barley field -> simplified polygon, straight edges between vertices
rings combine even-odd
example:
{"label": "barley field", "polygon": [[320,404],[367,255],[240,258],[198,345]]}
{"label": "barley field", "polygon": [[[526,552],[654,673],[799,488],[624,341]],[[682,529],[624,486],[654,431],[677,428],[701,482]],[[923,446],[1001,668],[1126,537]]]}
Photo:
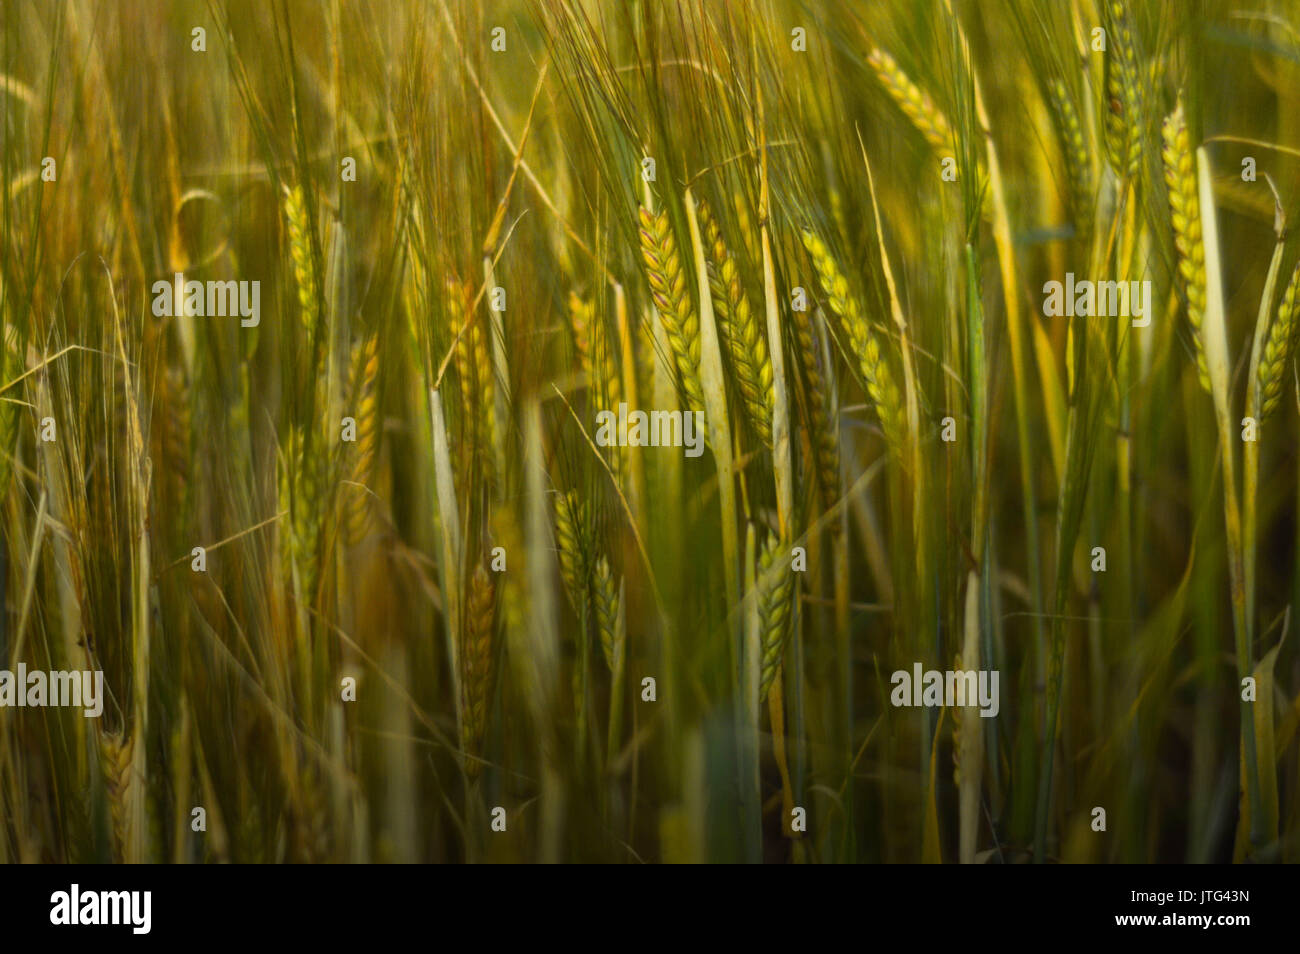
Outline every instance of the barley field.
{"label": "barley field", "polygon": [[1300,860],[1300,655],[1290,616],[1300,594],[1300,379],[1294,359],[1300,324],[1300,6],[1293,0],[391,0],[5,0],[0,13],[0,862],[914,862],[941,863],[1284,862]]}

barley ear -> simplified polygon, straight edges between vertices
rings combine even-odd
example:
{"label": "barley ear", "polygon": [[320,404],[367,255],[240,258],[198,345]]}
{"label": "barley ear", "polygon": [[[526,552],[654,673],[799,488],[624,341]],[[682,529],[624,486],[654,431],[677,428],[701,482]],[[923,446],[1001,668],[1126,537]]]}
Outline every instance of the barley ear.
{"label": "barley ear", "polygon": [[1093,182],[1091,161],[1083,126],[1075,102],[1062,80],[1054,79],[1048,82],[1049,100],[1065,164],[1068,186],[1068,202],[1077,237],[1085,244],[1092,231]]}
{"label": "barley ear", "polygon": [[761,667],[759,699],[766,698],[781,667],[791,630],[794,574],[788,565],[782,565],[782,558],[788,551],[777,534],[769,535],[759,556],[756,583],[758,590],[758,610],[761,644]]}
{"label": "barley ear", "polygon": [[606,557],[600,556],[595,565],[593,575],[593,591],[595,616],[604,658],[611,672],[615,672],[619,655],[623,652],[623,643],[625,635],[623,617],[620,611],[619,589]]}
{"label": "barley ear", "polygon": [[902,398],[878,335],[870,327],[857,300],[850,292],[847,280],[824,241],[809,229],[802,231],[803,243],[812,261],[830,308],[841,320],[854,356],[859,363],[868,395],[875,406],[889,447],[895,451],[901,451],[904,426]]}
{"label": "barley ear", "polygon": [[725,341],[747,415],[754,432],[766,448],[773,446],[772,423],[774,399],[772,366],[766,337],[754,313],[741,281],[739,270],[706,203],[700,199],[698,208],[704,243],[710,260],[709,281],[712,298],[720,330]]}
{"label": "barley ear", "polygon": [[646,277],[678,370],[688,410],[704,411],[705,403],[700,373],[701,341],[699,325],[690,297],[684,265],[666,211],[661,209],[656,215],[642,206],[639,210],[641,248]]}
{"label": "barley ear", "polygon": [[584,545],[589,509],[585,502],[579,500],[576,491],[571,490],[558,497],[555,509],[555,531],[561,577],[570,600],[576,612],[581,615],[588,598],[588,562],[586,549]]}
{"label": "barley ear", "polygon": [[889,53],[878,47],[873,49],[868,57],[868,62],[886,91],[930,146],[936,150],[953,149],[954,138],[951,127],[945,115],[935,105],[930,96],[919,88],[902,69]]}
{"label": "barley ear", "polygon": [[1137,174],[1141,158],[1143,115],[1142,110],[1143,99],[1136,37],[1127,9],[1127,0],[1104,0],[1103,19],[1106,23],[1109,40],[1106,54],[1104,86],[1109,108],[1105,111],[1104,130],[1108,161],[1121,178],[1132,178]]}
{"label": "barley ear", "polygon": [[371,513],[369,484],[373,478],[379,435],[377,380],[378,367],[377,336],[373,334],[354,348],[349,385],[349,396],[356,423],[356,437],[350,474],[351,486],[346,497],[344,519],[345,537],[348,545],[354,545],[362,539],[369,526]]}
{"label": "barley ear", "polygon": [[1300,262],[1298,262],[1279,303],[1276,316],[1269,329],[1258,372],[1258,379],[1261,396],[1260,423],[1266,420],[1277,408],[1280,402],[1287,365],[1294,351],[1297,325],[1296,318],[1297,304],[1300,297]]}
{"label": "barley ear", "polygon": [[309,221],[301,187],[285,188],[283,207],[289,235],[289,245],[291,264],[297,288],[302,320],[310,342],[314,337],[319,318],[316,269],[311,244]]}
{"label": "barley ear", "polygon": [[467,601],[464,641],[460,655],[462,720],[461,731],[461,744],[466,755],[465,770],[471,781],[480,775],[482,765],[477,756],[481,755],[488,703],[491,697],[494,675],[495,647],[494,639],[495,619],[495,586],[492,576],[483,565],[479,563],[471,579]]}
{"label": "barley ear", "polygon": [[1176,108],[1165,120],[1162,128],[1163,146],[1162,155],[1171,208],[1171,220],[1179,258],[1178,269],[1185,291],[1189,322],[1192,326],[1199,381],[1206,392],[1211,390],[1202,329],[1206,306],[1206,267],[1198,189],[1195,153],[1191,149],[1181,97]]}

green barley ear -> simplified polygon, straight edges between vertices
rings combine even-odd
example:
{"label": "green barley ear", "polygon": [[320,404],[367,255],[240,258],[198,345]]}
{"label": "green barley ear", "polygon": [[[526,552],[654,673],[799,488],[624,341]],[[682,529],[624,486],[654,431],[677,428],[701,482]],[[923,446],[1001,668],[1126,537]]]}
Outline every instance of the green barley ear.
{"label": "green barley ear", "polygon": [[700,374],[701,340],[699,323],[690,298],[685,270],[666,210],[654,214],[644,207],[639,207],[640,243],[646,276],[678,369],[688,411],[704,411],[705,404]]}
{"label": "green barley ear", "polygon": [[1266,420],[1277,408],[1280,402],[1287,364],[1294,351],[1297,325],[1296,318],[1297,300],[1300,295],[1300,262],[1298,262],[1280,301],[1275,319],[1270,327],[1258,371],[1258,379],[1261,396],[1260,423]]}
{"label": "green barley ear", "polygon": [[823,240],[809,229],[803,229],[802,234],[803,243],[812,261],[830,308],[841,320],[854,356],[859,363],[869,396],[876,407],[888,445],[893,450],[901,449],[901,436],[904,430],[902,399],[878,336],[871,330],[858,302],[851,293],[846,278]]}
{"label": "green barley ear", "polygon": [[1178,270],[1183,282],[1187,302],[1188,318],[1193,330],[1198,377],[1203,388],[1210,392],[1210,381],[1202,333],[1206,304],[1207,273],[1198,192],[1198,181],[1195,154],[1190,144],[1181,96],[1175,110],[1164,121],[1162,131],[1163,145],[1162,156],[1170,201],[1172,226],[1179,258]]}
{"label": "green barley ear", "polygon": [[459,658],[461,668],[462,748],[469,757],[465,762],[465,771],[471,782],[481,773],[482,764],[476,756],[481,755],[488,705],[492,691],[495,672],[495,586],[492,574],[480,563],[476,568],[470,582],[467,605],[464,637]]}
{"label": "green barley ear", "polygon": [[710,259],[709,282],[715,313],[732,362],[742,400],[755,434],[769,450],[773,446],[772,421],[774,403],[773,372],[766,336],[754,314],[742,284],[738,268],[706,203],[699,199],[698,210],[705,245]]}
{"label": "green barley ear", "polygon": [[620,609],[619,589],[606,557],[601,556],[595,564],[592,582],[594,613],[604,658],[611,672],[615,672],[617,660],[623,650],[625,634],[623,618]]}
{"label": "green barley ear", "polygon": [[1091,164],[1084,130],[1075,101],[1062,81],[1054,78],[1047,83],[1051,110],[1065,162],[1068,185],[1068,202],[1076,233],[1081,242],[1086,244],[1092,228],[1093,185]]}
{"label": "green barley ear", "polygon": [[347,491],[344,518],[345,539],[348,545],[354,545],[362,539],[369,526],[371,513],[369,485],[373,477],[379,438],[379,426],[377,380],[378,366],[377,335],[372,333],[367,339],[355,346],[350,369],[348,390],[351,409],[356,421],[356,440],[352,450],[353,460],[350,470],[351,485]]}
{"label": "green barley ear", "polygon": [[589,561],[586,537],[590,511],[588,504],[580,500],[576,491],[570,490],[558,496],[555,509],[556,544],[562,581],[576,611],[580,616],[588,598]]}
{"label": "green barley ear", "polygon": [[[838,424],[833,418],[830,387],[823,365],[823,359],[818,340],[814,333],[812,318],[808,311],[793,311],[792,315],[797,354],[805,379],[809,438],[812,447],[818,487],[821,494],[823,510],[829,512],[840,499],[840,450]],[[839,520],[831,523],[833,533],[839,534],[842,528]]]}
{"label": "green barley ear", "polygon": [[794,574],[788,565],[782,566],[782,560],[788,558],[789,551],[777,534],[768,537],[759,556],[756,582],[760,635],[762,647],[759,700],[766,698],[780,670],[790,635],[793,604]]}
{"label": "green barley ear", "polygon": [[1108,161],[1122,179],[1136,176],[1141,158],[1143,121],[1142,106],[1142,85],[1136,36],[1127,9],[1127,0],[1104,0],[1103,15],[1107,36],[1104,85],[1108,106],[1104,120],[1105,143]]}
{"label": "green barley ear", "polygon": [[572,672],[572,687],[575,709],[578,745],[580,752],[586,738],[589,719],[589,633],[588,624],[592,617],[592,583],[593,579],[591,506],[587,500],[580,500],[576,491],[571,490],[558,496],[555,511],[555,532],[559,566],[563,584],[576,614],[581,623],[576,632],[577,659]]}

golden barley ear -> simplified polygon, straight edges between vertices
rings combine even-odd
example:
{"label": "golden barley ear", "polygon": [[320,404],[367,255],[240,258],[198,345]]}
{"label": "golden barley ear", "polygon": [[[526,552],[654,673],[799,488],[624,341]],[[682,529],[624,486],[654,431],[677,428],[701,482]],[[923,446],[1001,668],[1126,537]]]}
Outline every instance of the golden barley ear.
{"label": "golden barley ear", "polygon": [[588,598],[589,566],[589,554],[586,537],[590,513],[588,502],[580,500],[576,491],[570,490],[558,496],[555,509],[555,531],[561,576],[567,593],[576,613],[581,615]]}
{"label": "golden barley ear", "polygon": [[351,364],[348,390],[350,403],[356,425],[356,437],[352,451],[353,457],[349,477],[351,485],[345,494],[344,529],[345,540],[348,545],[355,545],[363,538],[370,524],[371,512],[371,497],[370,484],[374,475],[379,439],[378,392],[377,388],[378,362],[377,335],[372,333],[367,339],[355,346]]}
{"label": "golden barley ear", "polygon": [[470,580],[463,645],[459,657],[461,666],[462,748],[466,754],[465,771],[471,781],[478,777],[482,770],[481,755],[488,707],[495,677],[495,637],[496,595],[493,575],[480,563]]}
{"label": "golden barley ear", "polygon": [[99,748],[101,768],[109,804],[113,841],[118,857],[123,859],[131,839],[129,802],[132,796],[132,787],[138,783],[133,778],[131,771],[134,755],[134,735],[124,729],[112,733],[104,731],[99,732]]}
{"label": "golden barley ear", "polygon": [[290,188],[286,186],[283,207],[288,230],[290,258],[298,294],[301,316],[309,341],[313,340],[319,320],[318,277],[312,249],[309,219],[301,187],[296,185]]}
{"label": "golden barley ear", "polygon": [[773,445],[772,418],[775,399],[772,367],[765,330],[760,326],[743,286],[738,268],[722,236],[721,231],[706,202],[700,199],[698,209],[704,243],[710,260],[709,281],[712,299],[721,334],[726,344],[749,423],[764,446],[770,449]]}
{"label": "golden barley ear", "polygon": [[1206,263],[1198,191],[1198,181],[1195,153],[1191,147],[1180,94],[1176,109],[1165,119],[1162,131],[1163,145],[1162,156],[1171,210],[1171,222],[1179,258],[1178,269],[1185,293],[1189,323],[1192,327],[1199,382],[1206,391],[1210,392],[1210,382],[1202,331],[1206,305],[1207,283]]}
{"label": "golden barley ear", "polygon": [[847,280],[825,242],[811,230],[802,230],[803,243],[811,259],[830,308],[840,319],[854,356],[858,361],[868,395],[876,408],[889,449],[900,453],[905,425],[901,393],[894,378],[878,334],[872,330],[857,300],[850,291]]}
{"label": "golden barley ear", "polygon": [[291,579],[296,568],[301,588],[301,598],[309,604],[314,601],[320,574],[319,546],[321,534],[326,455],[322,454],[319,447],[307,448],[302,430],[292,426],[284,452],[285,460],[278,473],[279,509],[288,512],[287,520],[282,523],[281,550],[286,579]]}
{"label": "golden barley ear", "polygon": [[951,126],[943,112],[937,108],[930,96],[918,87],[902,69],[891,55],[877,46],[868,54],[868,62],[887,92],[930,146],[936,150],[952,149],[955,141]]}
{"label": "golden barley ear", "polygon": [[646,277],[678,370],[688,411],[704,411],[705,404],[700,373],[701,340],[699,323],[690,298],[685,270],[666,210],[654,214],[640,206],[640,244]]}

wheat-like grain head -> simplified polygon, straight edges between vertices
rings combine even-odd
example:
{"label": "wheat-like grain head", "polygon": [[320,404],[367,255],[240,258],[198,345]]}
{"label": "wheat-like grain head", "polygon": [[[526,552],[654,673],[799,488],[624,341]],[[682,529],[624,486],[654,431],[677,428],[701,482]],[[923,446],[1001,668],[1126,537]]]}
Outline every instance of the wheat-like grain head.
{"label": "wheat-like grain head", "polygon": [[1132,178],[1137,174],[1141,158],[1143,117],[1142,112],[1143,93],[1136,36],[1124,0],[1104,0],[1104,19],[1107,25],[1108,41],[1105,63],[1105,89],[1109,108],[1105,111],[1104,129],[1108,160],[1120,178]]}
{"label": "wheat-like grain head", "polygon": [[730,356],[744,406],[754,432],[766,447],[772,448],[772,418],[774,402],[773,373],[765,331],[759,324],[742,284],[739,270],[723,238],[718,224],[705,201],[700,199],[698,207],[704,242],[710,261],[709,281],[716,317]]}
{"label": "wheat-like grain head", "polygon": [[592,587],[595,619],[604,657],[611,672],[615,671],[617,658],[621,654],[625,635],[622,623],[618,585],[614,577],[607,558],[602,555],[597,559],[593,572]]}
{"label": "wheat-like grain head", "polygon": [[379,441],[379,424],[377,379],[379,363],[377,334],[372,334],[355,346],[351,363],[348,392],[356,426],[356,440],[352,449],[353,459],[350,471],[351,486],[345,496],[344,528],[346,543],[354,545],[364,537],[370,522],[370,484],[373,477]]}
{"label": "wheat-like grain head", "polygon": [[701,339],[698,319],[690,299],[685,270],[666,210],[653,214],[642,206],[639,210],[640,220],[640,244],[646,276],[678,369],[688,411],[704,411],[705,404],[700,374]]}
{"label": "wheat-like grain head", "polygon": [[809,229],[803,229],[802,236],[804,245],[810,256],[831,310],[841,319],[852,350],[859,363],[869,396],[875,405],[888,444],[893,451],[901,448],[901,437],[904,428],[902,398],[877,334],[872,331],[856,299],[850,291],[847,280],[824,241]]}
{"label": "wheat-like grain head", "polygon": [[940,151],[952,149],[955,141],[950,123],[928,94],[921,90],[902,69],[891,55],[877,46],[868,54],[868,62],[890,96],[933,149]]}
{"label": "wheat-like grain head", "polygon": [[299,186],[285,187],[283,207],[288,230],[290,258],[297,289],[301,315],[309,342],[314,339],[319,318],[318,297],[318,279],[312,251],[309,221],[302,191]]}
{"label": "wheat-like grain head", "polygon": [[1277,408],[1280,402],[1283,383],[1286,377],[1286,366],[1294,350],[1297,326],[1296,315],[1298,299],[1300,295],[1300,262],[1298,262],[1279,303],[1276,316],[1269,329],[1258,371],[1258,379],[1261,396],[1260,409],[1260,423],[1266,420]]}
{"label": "wheat-like grain head", "polygon": [[[464,638],[459,658],[461,665],[462,747],[468,756],[481,755],[488,705],[493,687],[495,652],[495,586],[492,575],[480,562],[471,578],[467,603]],[[471,781],[481,773],[481,762],[475,757],[465,759],[465,770]]]}
{"label": "wheat-like grain head", "polygon": [[590,507],[586,501],[580,500],[576,491],[571,490],[557,496],[555,511],[555,527],[559,566],[563,583],[576,611],[580,614],[588,599],[589,551],[587,544],[587,528],[589,524]]}
{"label": "wheat-like grain head", "polygon": [[757,572],[758,610],[761,644],[760,699],[766,698],[780,670],[790,634],[793,606],[794,574],[788,565],[783,568],[779,565],[789,553],[778,535],[770,534],[765,542],[759,556]]}
{"label": "wheat-like grain head", "polygon": [[1198,193],[1198,183],[1195,154],[1191,147],[1180,96],[1177,108],[1165,119],[1162,130],[1163,142],[1162,156],[1171,209],[1171,219],[1179,260],[1178,270],[1185,289],[1189,321],[1192,326],[1199,381],[1206,391],[1211,390],[1202,332],[1206,303],[1207,274]]}
{"label": "wheat-like grain head", "polygon": [[1080,240],[1086,243],[1092,227],[1092,170],[1084,128],[1076,104],[1063,82],[1055,78],[1048,82],[1049,100],[1065,163],[1068,186],[1068,201],[1076,232]]}

